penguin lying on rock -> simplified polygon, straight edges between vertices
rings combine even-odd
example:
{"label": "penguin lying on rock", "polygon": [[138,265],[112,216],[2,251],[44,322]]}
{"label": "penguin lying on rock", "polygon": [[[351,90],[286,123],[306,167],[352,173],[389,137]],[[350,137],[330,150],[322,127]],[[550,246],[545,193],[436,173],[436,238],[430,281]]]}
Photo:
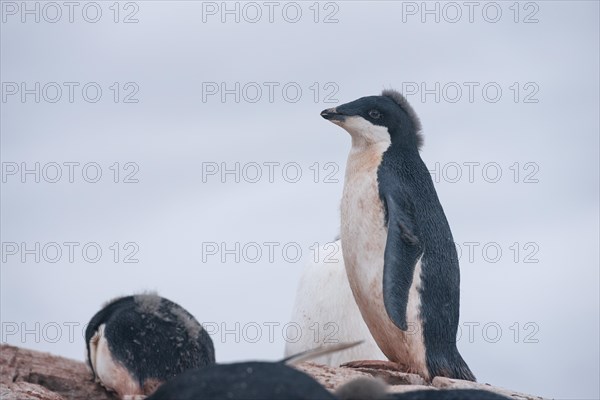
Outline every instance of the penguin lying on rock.
{"label": "penguin lying on rock", "polygon": [[116,392],[121,399],[138,399],[150,394],[162,383],[189,369],[215,364],[214,348],[211,338],[194,317],[179,305],[155,294],[140,294],[116,299],[108,303],[93,316],[86,330],[87,360],[96,380],[109,390]]}
{"label": "penguin lying on rock", "polygon": [[387,386],[382,380],[365,377],[361,377],[353,380],[340,386],[335,392],[337,400],[509,400],[509,398],[486,390],[474,389],[449,389],[441,390],[431,389],[419,390],[400,393],[388,393]]}
{"label": "penguin lying on rock", "polygon": [[286,399],[293,400],[314,399],[333,400],[337,398],[312,377],[290,366],[304,361],[311,360],[323,355],[344,350],[360,344],[359,342],[322,346],[287,358],[279,362],[260,362],[256,361],[227,364],[217,364],[198,369],[187,371],[164,384],[151,396],[146,400],[188,400],[211,399],[247,400],[254,399]]}
{"label": "penguin lying on rock", "polygon": [[187,371],[163,385],[151,396],[146,400],[174,400],[227,399],[231,400],[254,399],[288,399],[292,400],[309,399],[335,400],[335,396],[308,375],[282,363],[262,362],[244,362],[231,364],[220,364],[195,370]]}
{"label": "penguin lying on rock", "polygon": [[356,360],[383,360],[387,359],[378,347],[370,333],[361,315],[350,289],[341,251],[341,243],[339,239],[320,248],[318,254],[323,255],[322,260],[316,263],[311,260],[304,268],[298,287],[291,321],[298,324],[302,334],[298,341],[286,341],[285,352],[285,358],[324,344],[328,341],[345,342],[363,341],[360,345],[342,352],[333,352],[312,360],[312,362],[336,367],[344,363]]}
{"label": "penguin lying on rock", "polygon": [[303,400],[321,399],[326,400],[508,400],[508,398],[485,390],[422,390],[403,393],[388,393],[386,384],[380,380],[369,378],[359,378],[342,385],[333,393],[329,391],[312,377],[287,365],[283,362],[245,362],[241,363],[214,365],[195,370],[189,370],[164,384],[151,396],[146,400],[198,400],[202,399],[229,400],[278,399]]}
{"label": "penguin lying on rock", "polygon": [[459,316],[459,266],[457,253],[452,234],[429,172],[418,152],[422,144],[421,125],[415,112],[403,96],[394,90],[384,90],[380,96],[363,97],[355,101],[322,111],[321,116],[348,131],[351,135],[352,145],[347,162],[341,209],[341,238],[343,255],[350,286],[365,322],[382,352],[402,370],[421,374],[427,381],[439,376],[475,381],[475,377],[457,350],[456,338]]}
{"label": "penguin lying on rock", "polygon": [[444,390],[421,390],[402,393],[391,394],[384,398],[386,400],[510,400],[510,398],[489,391],[476,389],[448,389]]}

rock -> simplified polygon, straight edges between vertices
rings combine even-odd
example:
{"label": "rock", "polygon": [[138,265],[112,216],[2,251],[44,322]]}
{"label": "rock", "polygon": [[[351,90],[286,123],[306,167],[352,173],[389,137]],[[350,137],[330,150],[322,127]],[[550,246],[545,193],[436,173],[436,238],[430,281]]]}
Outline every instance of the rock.
{"label": "rock", "polygon": [[[36,351],[19,348],[7,345],[0,345],[0,399],[5,400],[116,400],[115,396],[93,381],[91,373],[85,363]],[[389,392],[398,393],[426,389],[432,390],[445,389],[483,389],[503,395],[515,400],[544,400],[540,397],[524,394],[484,384],[448,378],[438,377],[429,385],[418,375],[404,373],[397,371],[368,368],[331,367],[312,363],[302,363],[294,367],[312,376],[329,390],[333,391],[341,385],[358,377],[378,377],[387,383]]]}
{"label": "rock", "polygon": [[10,384],[0,384],[0,398],[4,400],[66,400],[65,398],[39,385],[26,382],[17,382]]}
{"label": "rock", "polygon": [[293,366],[309,375],[310,375],[328,389],[333,391],[334,390],[341,385],[353,379],[360,377],[368,377],[372,375],[363,372],[348,368],[326,366],[314,363],[306,362]]}
{"label": "rock", "polygon": [[2,399],[10,399],[27,400],[31,399],[46,400],[114,400],[115,398],[93,381],[91,373],[86,365],[81,362],[40,352],[15,347],[7,345],[0,345],[0,379]]}

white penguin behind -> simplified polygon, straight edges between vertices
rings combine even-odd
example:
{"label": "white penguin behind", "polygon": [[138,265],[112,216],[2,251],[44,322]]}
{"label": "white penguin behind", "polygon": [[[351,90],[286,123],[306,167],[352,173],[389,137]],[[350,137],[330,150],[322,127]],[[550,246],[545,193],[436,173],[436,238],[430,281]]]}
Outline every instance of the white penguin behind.
{"label": "white penguin behind", "polygon": [[331,353],[316,358],[310,361],[317,363],[336,367],[348,362],[358,360],[387,360],[370,333],[362,317],[350,288],[343,260],[340,240],[322,245],[318,250],[317,263],[313,257],[306,263],[299,282],[291,322],[300,326],[299,341],[287,341],[285,348],[285,358],[325,344],[363,341],[359,345],[343,351]]}
{"label": "white penguin behind", "polygon": [[450,227],[437,195],[431,176],[419,153],[422,142],[420,121],[411,106],[401,94],[393,90],[384,90],[380,96],[369,96],[323,111],[321,116],[346,130],[351,135],[352,145],[347,162],[341,209],[341,237],[344,261],[350,286],[362,315],[372,335],[383,353],[401,369],[419,374],[429,381],[438,376],[469,380],[476,379],[457,350],[456,339],[459,318],[460,276],[458,257]]}

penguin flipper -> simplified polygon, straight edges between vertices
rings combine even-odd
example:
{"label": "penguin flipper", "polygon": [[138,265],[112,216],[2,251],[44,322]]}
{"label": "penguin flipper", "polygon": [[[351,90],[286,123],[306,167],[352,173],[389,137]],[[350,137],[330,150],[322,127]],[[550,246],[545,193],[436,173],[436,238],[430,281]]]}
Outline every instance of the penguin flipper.
{"label": "penguin flipper", "polygon": [[386,312],[397,327],[404,331],[408,330],[407,317],[406,319],[409,293],[413,280],[416,265],[423,253],[422,247],[418,237],[413,215],[414,205],[405,197],[406,208],[401,207],[396,200],[398,196],[386,195],[384,199],[387,221],[387,237],[384,258],[383,289],[383,295]]}

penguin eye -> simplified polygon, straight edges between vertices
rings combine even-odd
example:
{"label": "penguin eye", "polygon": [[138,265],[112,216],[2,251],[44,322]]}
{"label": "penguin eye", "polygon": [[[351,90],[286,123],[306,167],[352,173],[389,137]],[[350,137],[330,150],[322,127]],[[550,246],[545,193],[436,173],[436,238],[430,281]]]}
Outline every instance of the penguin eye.
{"label": "penguin eye", "polygon": [[375,119],[379,119],[381,115],[381,114],[378,110],[374,109],[372,110],[370,110],[369,113],[368,113],[371,118]]}

